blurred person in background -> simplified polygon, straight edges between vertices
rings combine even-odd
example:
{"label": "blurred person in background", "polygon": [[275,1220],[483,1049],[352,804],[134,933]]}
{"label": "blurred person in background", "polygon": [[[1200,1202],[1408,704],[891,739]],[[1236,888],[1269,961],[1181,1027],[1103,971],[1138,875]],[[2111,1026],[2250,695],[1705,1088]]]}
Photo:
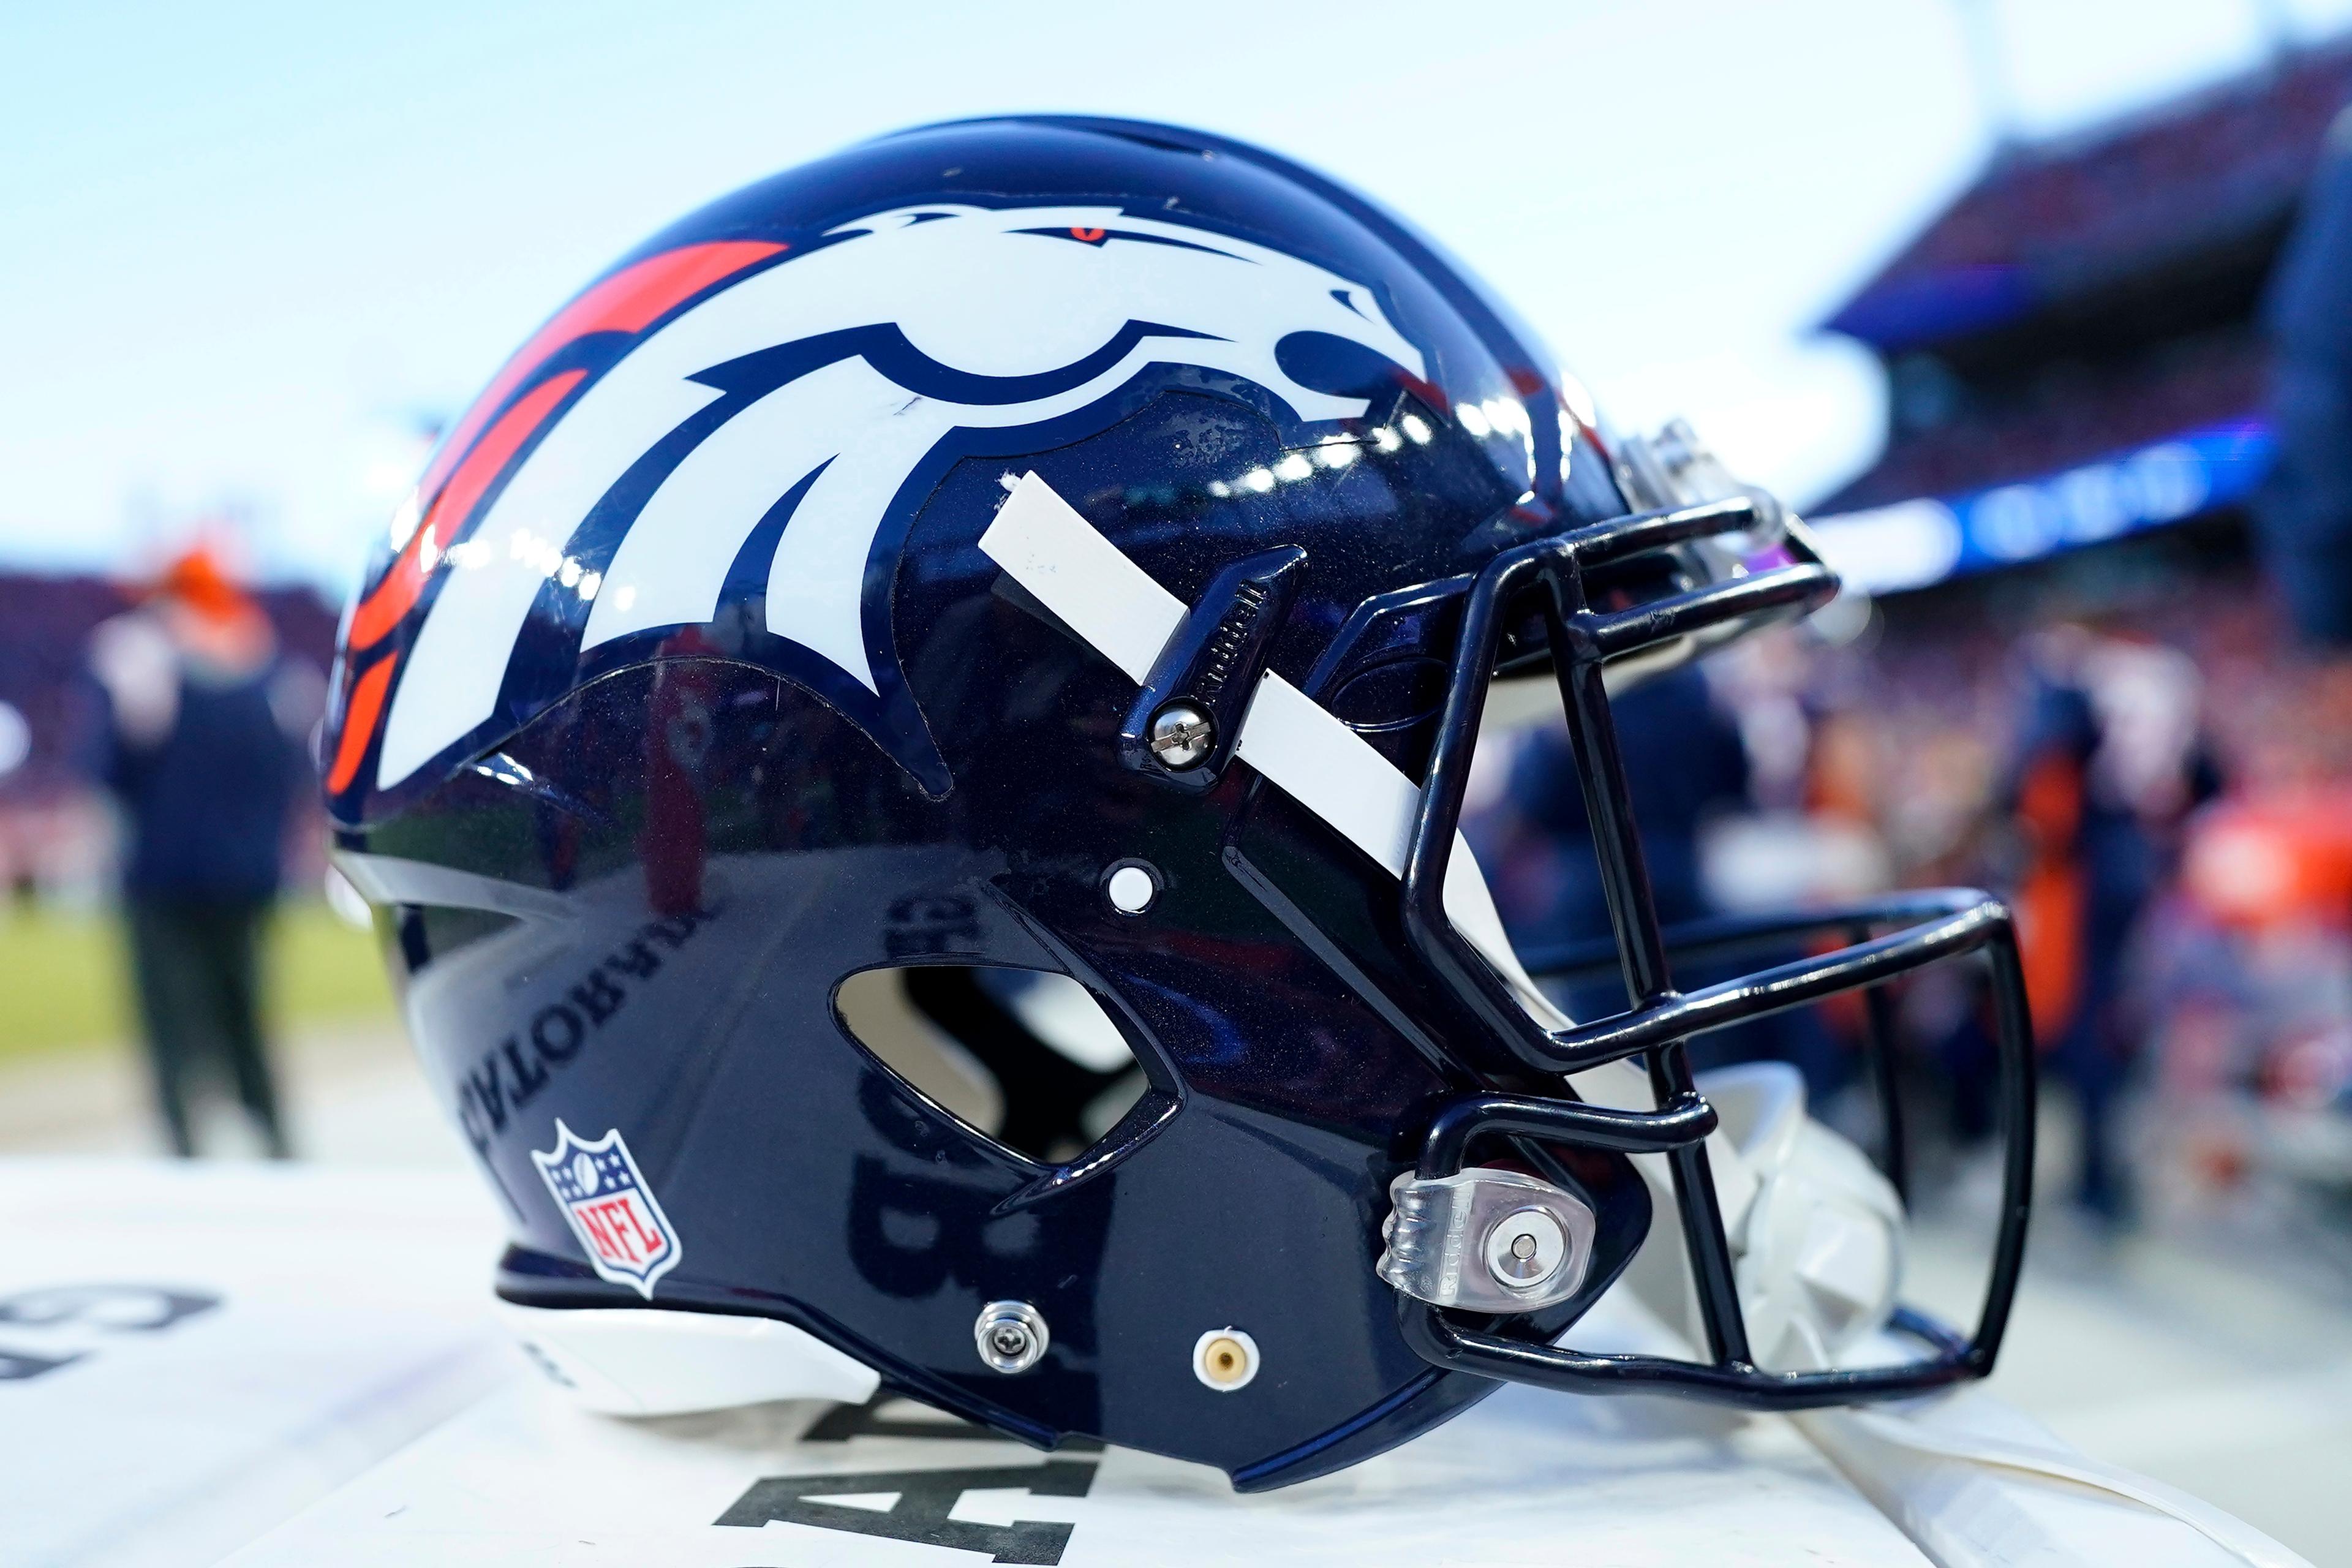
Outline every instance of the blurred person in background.
{"label": "blurred person in background", "polygon": [[2352,655],[2352,109],[2336,118],[2307,190],[2297,222],[2272,277],[2264,314],[2273,351],[2271,416],[2278,444],[2273,467],[2257,498],[2256,521],[2271,575],[2302,639],[2337,655]]}
{"label": "blurred person in background", "polygon": [[[1809,644],[1765,634],[1744,659],[1672,669],[1612,697],[1616,732],[1659,920],[1670,928],[1725,914],[1832,902],[1879,890],[1888,881],[1884,851],[1868,822],[1867,783],[1874,753],[1863,719],[1839,711],[1811,717],[1793,694],[1811,668]],[[1499,910],[1516,944],[1544,953],[1606,945],[1612,928],[1566,728],[1553,721],[1512,731],[1499,785],[1476,802],[1464,829],[1492,875]],[[1804,1076],[1811,1102],[1835,1118],[1847,1111],[1838,1096],[1853,1082],[1864,1024],[1860,1005],[1798,1009],[1694,1038],[1690,1057],[1701,1070],[1759,1059],[1788,1061]],[[1613,963],[1566,988],[1559,1000],[1571,1016],[1591,1019],[1622,1010],[1627,1000]],[[1674,979],[1686,991],[1724,977],[1726,962],[1677,963]],[[1769,961],[1801,957],[1796,946]]]}
{"label": "blurred person in background", "polygon": [[[1886,766],[1881,721],[1841,673],[1817,626],[1769,628],[1706,669],[1722,710],[1735,715],[1747,768],[1747,789],[1711,803],[1699,826],[1697,847],[1703,898],[1710,914],[1760,914],[1793,908],[1822,909],[1862,901],[1893,886],[1893,868],[1876,820]],[[1876,1096],[1854,1093],[1870,1016],[1861,996],[1844,996],[1729,1032],[1709,1049],[1719,1058],[1759,1057],[1784,1060],[1800,1068],[1817,1114],[1866,1142],[1878,1135]],[[1871,614],[1866,601],[1853,601],[1832,611],[1851,635]],[[1834,941],[1823,936],[1806,948],[1822,951]],[[1794,947],[1777,956],[1793,960],[1801,950]]]}
{"label": "blurred person in background", "polygon": [[271,622],[207,547],[197,546],[173,561],[136,609],[101,624],[91,636],[88,661],[96,700],[84,750],[89,771],[120,805],[125,837],[121,880],[136,1005],[168,1141],[178,1156],[194,1154],[190,1091],[205,1074],[226,1077],[271,1158],[289,1154],[261,1015],[260,952],[278,887],[289,813],[307,777],[302,737],[316,714],[318,677],[284,660]]}
{"label": "blurred person in background", "polygon": [[[1705,679],[1695,665],[1663,673],[1612,699],[1617,736],[1631,797],[1637,802],[1643,855],[1661,922],[1674,926],[1711,912],[1702,888],[1697,844],[1699,825],[1710,811],[1745,804],[1749,770],[1737,728],[1715,705]],[[1531,734],[1513,760],[1507,790],[1516,819],[1539,835],[1562,874],[1551,882],[1545,907],[1520,912],[1527,941],[1550,946],[1609,935],[1611,926],[1569,735],[1562,725],[1548,725]]]}
{"label": "blurred person in background", "polygon": [[2181,821],[2191,809],[2220,792],[2221,779],[2199,722],[2199,683],[2194,666],[2180,653],[2136,638],[2063,625],[2038,637],[2030,652],[2023,707],[2003,800],[2015,850],[2014,902],[2026,943],[2025,979],[2035,1034],[2053,1078],[2072,1092],[2080,1134],[2075,1198],[2085,1211],[2112,1229],[2129,1224],[2135,1197],[2120,1144],[2116,1107],[2140,1058],[2149,1022],[2134,1002],[2130,961],[2144,913],[2170,876]]}
{"label": "blurred person in background", "polygon": [[[1750,765],[1738,727],[1713,698],[1706,679],[1694,665],[1662,673],[1612,699],[1617,738],[1658,917],[1669,928],[1717,912],[1704,885],[1700,848],[1702,828],[1716,816],[1747,808]],[[1571,745],[1566,727],[1556,720],[1522,732],[1514,746],[1498,799],[1470,834],[1485,862],[1497,867],[1497,905],[1516,944],[1548,952],[1607,939],[1612,931]],[[1573,1017],[1600,1017],[1626,1005],[1622,984],[1613,973],[1570,989],[1564,1004]],[[1722,1048],[1724,1037],[1717,1034],[1695,1042],[1695,1054],[1703,1067]]]}

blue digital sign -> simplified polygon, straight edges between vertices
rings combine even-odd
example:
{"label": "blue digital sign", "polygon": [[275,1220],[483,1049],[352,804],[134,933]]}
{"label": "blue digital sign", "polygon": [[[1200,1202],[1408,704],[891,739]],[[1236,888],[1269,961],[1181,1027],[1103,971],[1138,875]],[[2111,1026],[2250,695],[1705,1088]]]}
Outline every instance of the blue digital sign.
{"label": "blue digital sign", "polygon": [[1874,594],[1919,587],[1948,577],[2017,563],[2186,519],[2242,500],[2260,482],[2271,460],[2274,440],[2266,424],[2246,420],[2193,429],[2175,437],[2051,475],[1943,499],[1923,500],[1822,519],[1814,524],[1831,561],[1855,586]]}

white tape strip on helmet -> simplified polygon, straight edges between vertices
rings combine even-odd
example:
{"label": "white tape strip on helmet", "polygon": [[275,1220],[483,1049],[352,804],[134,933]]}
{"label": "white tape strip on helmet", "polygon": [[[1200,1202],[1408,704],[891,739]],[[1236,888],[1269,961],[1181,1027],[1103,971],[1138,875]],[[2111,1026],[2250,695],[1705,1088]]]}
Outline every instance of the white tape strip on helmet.
{"label": "white tape strip on helmet", "polygon": [[[981,550],[1087,642],[1139,684],[1188,612],[1186,606],[1076,512],[1042,479],[1033,472],[1020,480],[979,542]],[[1402,877],[1420,795],[1417,786],[1339,720],[1276,673],[1264,675],[1244,721],[1236,754],[1364,851],[1393,876]],[[1550,1010],[1513,954],[1483,877],[1466,843],[1457,837],[1444,891],[1444,906],[1457,927],[1534,1006]]]}

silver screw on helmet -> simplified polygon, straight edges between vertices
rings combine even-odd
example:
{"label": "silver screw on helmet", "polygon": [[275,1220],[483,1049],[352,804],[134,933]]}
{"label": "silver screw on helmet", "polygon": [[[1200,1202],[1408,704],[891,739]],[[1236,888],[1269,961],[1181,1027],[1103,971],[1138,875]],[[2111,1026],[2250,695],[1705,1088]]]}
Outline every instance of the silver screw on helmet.
{"label": "silver screw on helmet", "polygon": [[1151,720],[1149,740],[1150,749],[1165,766],[1180,770],[1193,767],[1208,756],[1214,744],[1213,726],[1208,717],[1189,704],[1179,702],[1163,707]]}
{"label": "silver screw on helmet", "polygon": [[999,1373],[1015,1374],[1027,1371],[1045,1356],[1050,1339],[1047,1324],[1037,1310],[1026,1302],[1009,1300],[993,1302],[983,1308],[973,1328],[976,1347],[982,1362]]}

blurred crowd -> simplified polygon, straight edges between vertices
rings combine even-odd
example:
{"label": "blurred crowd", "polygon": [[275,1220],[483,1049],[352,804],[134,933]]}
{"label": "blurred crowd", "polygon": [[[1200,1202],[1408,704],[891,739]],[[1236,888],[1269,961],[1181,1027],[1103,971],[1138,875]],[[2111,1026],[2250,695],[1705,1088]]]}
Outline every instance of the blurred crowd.
{"label": "blurred crowd", "polygon": [[2339,109],[2352,95],[2352,45],[2340,38],[2074,136],[2006,151],[1828,324],[1880,350],[1889,367],[1893,442],[1868,471],[1841,491],[1830,510],[1865,509],[1924,496],[1949,497],[2052,473],[2204,427],[2246,421],[2263,407],[2273,357],[2253,312],[2286,221],[2296,211]]}
{"label": "blurred crowd", "polygon": [[[2012,160],[1996,170],[1964,212],[1924,237],[1913,253],[1921,268],[1968,266],[2001,250],[2020,234],[2039,237],[2046,246],[2086,248],[2103,258],[2135,256],[2179,243],[2185,226],[2231,224],[2244,211],[2292,201],[2311,173],[2310,152],[2352,94],[2352,47],[2335,39],[2284,55],[2262,68],[2148,107],[2136,122],[2097,125],[2074,142],[2061,137],[2048,145],[2049,157]],[[2198,194],[2200,206],[2184,212],[2179,200],[2185,191]]]}
{"label": "blurred crowd", "polygon": [[[1782,630],[1626,694],[1616,704],[1661,916],[1671,922],[1787,905],[1833,906],[1895,888],[1978,884],[2000,890],[2018,914],[2046,1098],[2065,1112],[2059,1191],[2098,1227],[2284,1202],[2316,1215],[2352,1201],[2352,666],[2300,652],[2242,573],[2217,580],[2180,579],[2162,600],[2098,616],[2051,616],[2028,631],[2002,626],[1998,589],[1878,608],[1843,602],[1828,616],[1836,644],[1811,629]],[[1516,939],[1545,947],[1607,934],[1564,728],[1549,724],[1497,737],[1472,831]],[[1898,1073],[1927,1198],[1989,1154],[1991,1049],[1979,996],[1958,972],[1932,971],[1894,988]],[[1867,1142],[1877,1133],[1861,1007],[1818,1009],[1694,1043],[1701,1067],[1760,1056],[1792,1061],[1825,1114]],[[1604,986],[1569,1000],[1586,1016],[1623,1005]]]}
{"label": "blurred crowd", "polygon": [[[1623,696],[1615,706],[1660,914],[1668,923],[1790,905],[1832,908],[1898,888],[1963,885],[1996,889],[2016,911],[2046,1101],[2063,1110],[2059,1192],[2099,1231],[2180,1215],[2266,1216],[2340,1245],[2352,1220],[2352,49],[2302,56],[2087,143],[1993,163],[1986,175],[1832,324],[1885,345],[1936,311],[1982,308],[1997,325],[2028,268],[2136,262],[2141,285],[2026,324],[2049,341],[1962,340],[1979,383],[1965,388],[1932,357],[1890,353],[1891,448],[1842,505],[1962,489],[2259,409],[2276,452],[2252,505],[2139,543],[2124,542],[1871,605],[1857,598]],[[1500,733],[1484,756],[1474,837],[1517,939],[1549,949],[1609,932],[1564,729]],[[1989,1159],[1990,1047],[1983,1000],[1948,965],[1889,986],[1898,1092],[1927,1198],[1962,1190]],[[1819,1109],[1868,1143],[1882,1114],[1864,1054],[1869,1010],[1830,1005],[1695,1041],[1698,1065],[1771,1056],[1800,1067]],[[2292,232],[2225,257],[2230,285],[2166,273],[2189,230],[2294,208]],[[1580,1016],[1616,1010],[1623,996],[1596,985],[1564,998]],[[2084,279],[2040,279],[2053,299]]]}
{"label": "blurred crowd", "polygon": [[1895,363],[1891,404],[1907,436],[1839,498],[1841,510],[1880,505],[1920,496],[1955,496],[2008,480],[2037,479],[2078,466],[2086,454],[2113,454],[2165,441],[2185,432],[2242,422],[2246,409],[2260,406],[2269,361],[2261,345],[2236,332],[2216,331],[2112,366],[2065,363],[2044,372],[2027,396],[1989,407],[1974,399],[1929,355],[1914,355]]}

